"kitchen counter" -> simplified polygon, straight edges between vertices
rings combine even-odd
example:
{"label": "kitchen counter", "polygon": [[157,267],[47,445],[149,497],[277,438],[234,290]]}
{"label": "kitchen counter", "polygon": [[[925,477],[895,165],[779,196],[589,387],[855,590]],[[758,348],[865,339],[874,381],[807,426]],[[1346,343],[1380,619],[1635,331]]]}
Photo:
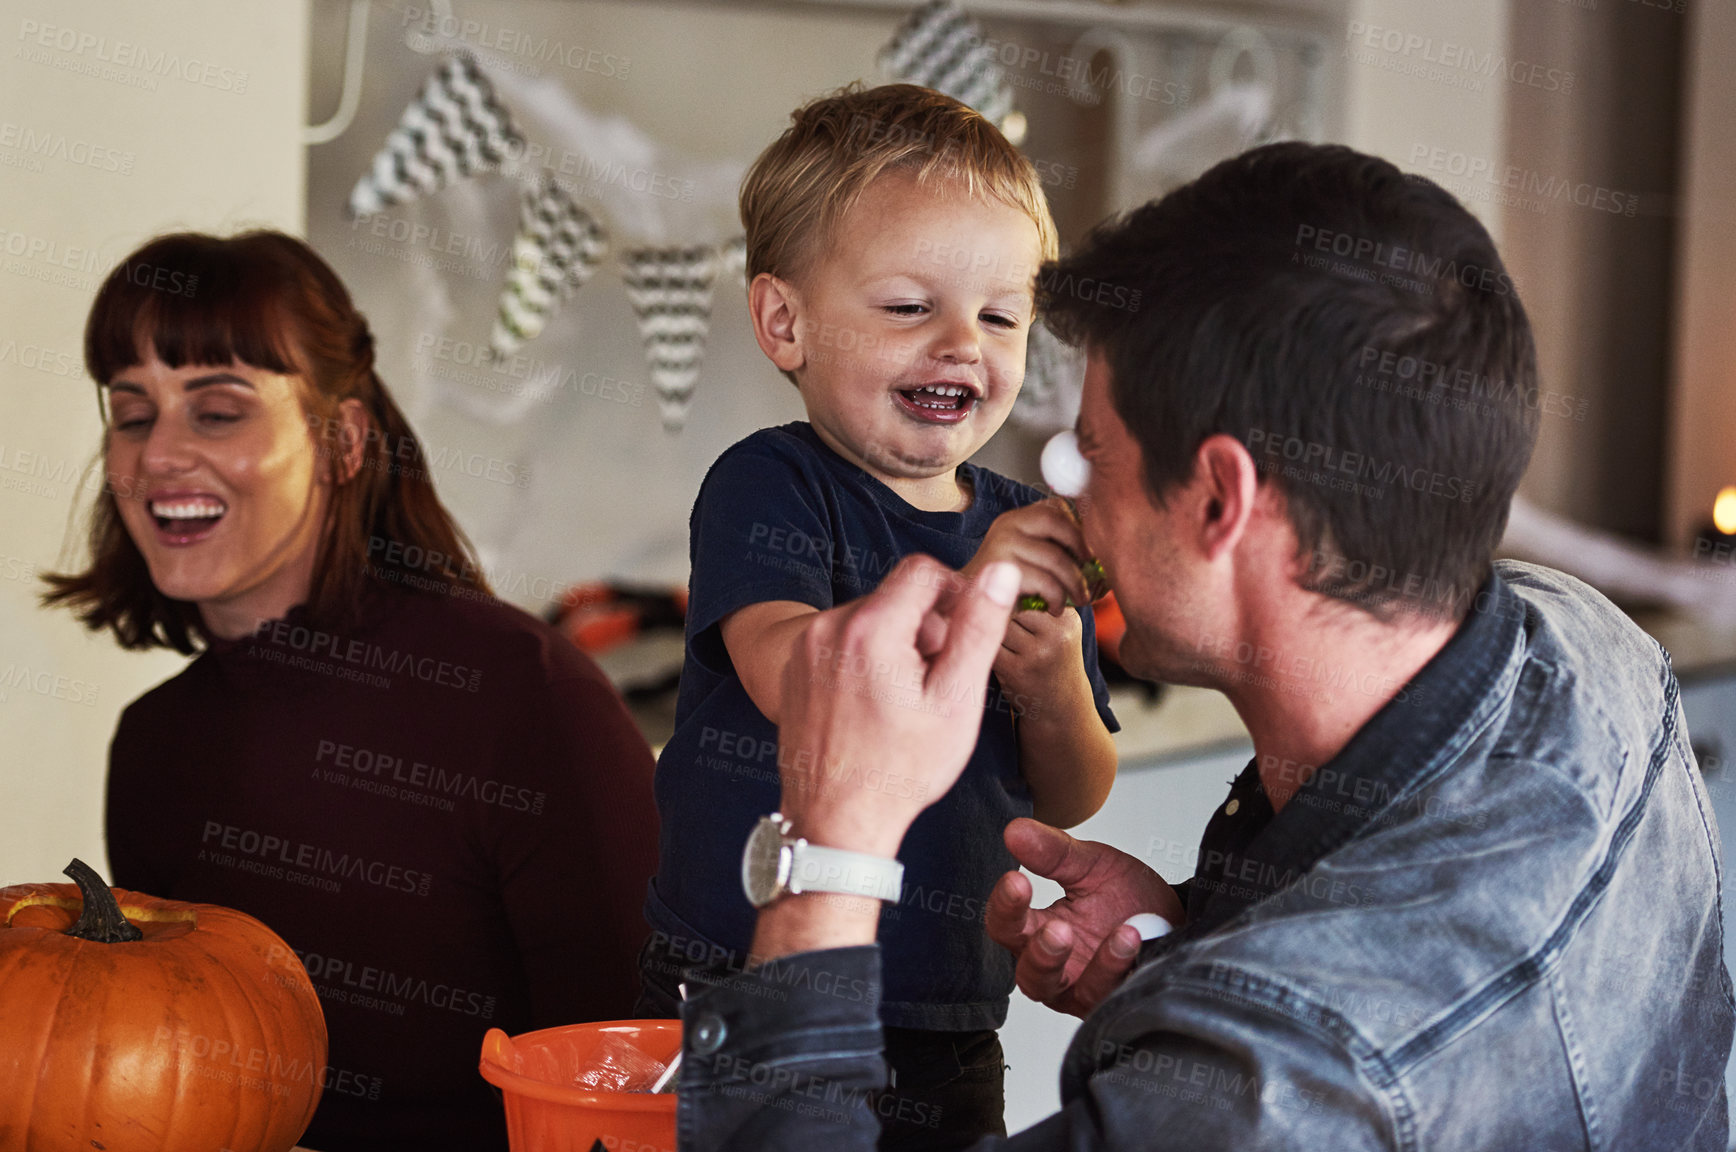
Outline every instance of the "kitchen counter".
{"label": "kitchen counter", "polygon": [[[1166,686],[1154,703],[1143,689],[1132,686],[1118,686],[1111,691],[1111,704],[1123,728],[1114,738],[1122,766],[1135,770],[1250,745],[1248,734],[1227,698],[1215,690],[1184,686]],[[1674,669],[1684,685],[1736,675],[1736,626],[1714,627],[1679,611],[1631,607],[1628,614],[1671,653]],[[598,662],[618,684],[653,678],[659,669],[680,666],[680,637],[660,636],[608,652]],[[670,693],[632,706],[634,717],[654,749],[659,751],[674,728],[674,696]]]}
{"label": "kitchen counter", "polygon": [[[1115,738],[1120,762],[1125,768],[1136,769],[1158,766],[1193,757],[1210,756],[1251,743],[1246,730],[1228,699],[1216,690],[1168,685],[1155,705],[1149,705],[1138,688],[1113,689],[1110,700],[1123,729]],[[1673,669],[1685,687],[1736,677],[1736,626],[1716,627],[1679,611],[1630,608],[1629,615],[1671,654]]]}

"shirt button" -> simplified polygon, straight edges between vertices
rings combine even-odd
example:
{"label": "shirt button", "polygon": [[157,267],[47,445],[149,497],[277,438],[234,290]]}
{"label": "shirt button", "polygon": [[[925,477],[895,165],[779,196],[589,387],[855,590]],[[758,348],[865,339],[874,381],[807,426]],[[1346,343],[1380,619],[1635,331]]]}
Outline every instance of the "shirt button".
{"label": "shirt button", "polygon": [[692,1039],[692,1049],[699,1056],[711,1055],[721,1047],[726,1037],[727,1029],[723,1020],[716,1015],[708,1014],[703,1016],[696,1022]]}
{"label": "shirt button", "polygon": [[1225,816],[1232,816],[1236,814],[1240,806],[1238,798],[1231,798],[1227,803],[1224,809]]}

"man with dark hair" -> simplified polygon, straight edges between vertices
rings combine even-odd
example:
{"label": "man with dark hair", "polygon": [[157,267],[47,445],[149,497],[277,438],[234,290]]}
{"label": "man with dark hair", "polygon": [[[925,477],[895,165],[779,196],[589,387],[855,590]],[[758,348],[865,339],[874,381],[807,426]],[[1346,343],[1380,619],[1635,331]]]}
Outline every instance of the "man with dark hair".
{"label": "man with dark hair", "polygon": [[[1716,830],[1686,735],[1668,655],[1603,598],[1569,576],[1490,558],[1536,435],[1534,356],[1525,314],[1485,230],[1438,187],[1344,148],[1283,144],[1248,152],[1099,232],[1040,277],[1052,323],[1089,352],[1079,436],[1090,474],[1080,505],[1084,538],[1110,574],[1128,624],[1121,660],[1141,676],[1220,688],[1239,710],[1256,752],[1205,830],[1194,877],[1173,889],[1136,858],[1024,819],[1008,825],[1006,843],[1027,868],[1061,882],[1067,897],[1040,911],[1018,872],[1004,876],[988,908],[988,932],[1015,954],[1024,992],[1086,1019],[1062,1066],[1063,1111],[994,1148],[1252,1150],[1495,1149],[1725,1149],[1724,1073],[1736,1018],[1724,963]],[[906,1106],[879,1058],[877,921],[905,830],[958,777],[975,737],[982,689],[1017,590],[1012,572],[990,564],[972,586],[927,557],[910,557],[869,597],[815,616],[785,674],[780,753],[783,806],[745,849],[743,879],[760,908],[751,970],[689,973],[679,1120],[683,1148],[869,1149],[879,1120]]]}
{"label": "man with dark hair", "polygon": [[[1282,143],[1250,152],[1098,231],[1082,251],[1045,269],[1039,280],[1044,318],[1058,334],[1105,357],[1114,407],[1141,449],[1146,485],[1158,501],[1190,477],[1198,444],[1219,433],[1242,440],[1261,475],[1275,480],[1307,564],[1305,587],[1373,609],[1410,608],[1459,618],[1484,580],[1539,428],[1535,355],[1525,312],[1488,234],[1449,194],[1428,180],[1407,178],[1386,162],[1341,148]],[[1102,285],[1125,286],[1127,303]]]}

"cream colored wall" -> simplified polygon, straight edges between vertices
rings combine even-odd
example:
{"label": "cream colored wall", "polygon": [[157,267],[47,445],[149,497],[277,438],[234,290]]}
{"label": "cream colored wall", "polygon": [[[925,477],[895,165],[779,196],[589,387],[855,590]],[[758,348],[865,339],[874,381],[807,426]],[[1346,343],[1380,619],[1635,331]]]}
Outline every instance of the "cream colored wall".
{"label": "cream colored wall", "polygon": [[[1665,442],[1669,381],[1672,257],[1678,221],[1672,195],[1677,183],[1683,16],[1664,5],[1621,3],[1589,7],[1549,2],[1515,4],[1511,32],[1514,57],[1543,61],[1577,75],[1572,93],[1516,85],[1510,94],[1508,160],[1526,187],[1520,201],[1508,206],[1507,265],[1516,278],[1536,337],[1540,385],[1564,400],[1544,404],[1538,443],[1521,492],[1554,512],[1641,540],[1658,538],[1669,466]],[[1730,40],[1701,41],[1726,57]],[[1711,15],[1716,5],[1692,3],[1690,9]],[[1712,130],[1728,136],[1727,118]]]}
{"label": "cream colored wall", "polygon": [[1736,172],[1736,71],[1728,63],[1729,46],[1736,43],[1736,3],[1690,4],[1686,42],[1685,113],[1679,228],[1676,236],[1678,309],[1674,339],[1676,393],[1670,424],[1666,531],[1669,539],[1685,543],[1708,521],[1713,498],[1721,487],[1736,483],[1736,368],[1736,305],[1731,268],[1736,267]]}
{"label": "cream colored wall", "polygon": [[1509,0],[1353,0],[1335,51],[1343,73],[1346,97],[1344,143],[1390,160],[1403,169],[1430,177],[1460,197],[1500,242],[1503,234],[1500,205],[1489,200],[1478,179],[1465,177],[1476,163],[1499,166],[1505,158],[1508,87],[1476,66],[1488,57],[1507,55]]}
{"label": "cream colored wall", "polygon": [[0,883],[52,880],[75,854],[93,864],[106,861],[101,834],[102,789],[108,742],[123,705],[183,665],[173,654],[125,654],[106,637],[87,635],[67,613],[38,609],[33,572],[60,562],[72,514],[89,506],[78,476],[97,448],[100,422],[80,354],[83,319],[103,274],[129,250],[154,233],[181,228],[227,231],[254,224],[302,232],[305,152],[301,145],[307,73],[307,9],[304,1],[235,4],[234,0],[156,0],[148,6],[89,0],[16,0],[0,21],[0,370]]}

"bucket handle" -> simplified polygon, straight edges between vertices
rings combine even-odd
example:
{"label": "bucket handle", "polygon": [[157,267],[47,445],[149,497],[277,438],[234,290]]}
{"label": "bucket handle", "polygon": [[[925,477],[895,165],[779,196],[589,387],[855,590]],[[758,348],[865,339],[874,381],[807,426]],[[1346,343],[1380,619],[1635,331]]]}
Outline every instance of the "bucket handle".
{"label": "bucket handle", "polygon": [[518,1065],[517,1053],[511,1037],[500,1028],[490,1028],[485,1035],[483,1043],[481,1057],[484,1062],[493,1062],[510,1071],[517,1071]]}

